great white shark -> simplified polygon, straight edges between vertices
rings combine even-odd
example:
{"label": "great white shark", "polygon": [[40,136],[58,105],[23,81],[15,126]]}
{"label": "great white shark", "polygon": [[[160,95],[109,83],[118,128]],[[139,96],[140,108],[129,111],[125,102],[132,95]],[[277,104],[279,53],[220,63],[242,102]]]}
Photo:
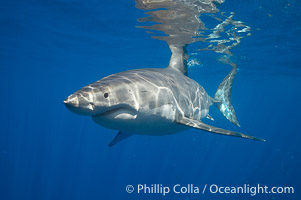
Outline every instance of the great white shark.
{"label": "great white shark", "polygon": [[265,141],[255,137],[205,124],[201,119],[206,117],[212,119],[208,113],[210,105],[216,105],[222,114],[231,122],[239,126],[234,109],[230,101],[231,89],[237,70],[235,66],[220,84],[214,96],[210,97],[202,86],[187,76],[187,68],[183,59],[183,47],[170,46],[172,54],[168,68],[149,68],[132,70],[126,71],[111,75],[86,86],[70,95],[64,102],[67,108],[74,113],[82,115],[89,115],[97,124],[110,129],[114,129],[119,131],[115,138],[110,142],[109,147],[128,137],[135,134],[144,135],[153,135],[158,136],[176,133],[192,127],[201,130],[219,134],[238,137],[260,141]]}

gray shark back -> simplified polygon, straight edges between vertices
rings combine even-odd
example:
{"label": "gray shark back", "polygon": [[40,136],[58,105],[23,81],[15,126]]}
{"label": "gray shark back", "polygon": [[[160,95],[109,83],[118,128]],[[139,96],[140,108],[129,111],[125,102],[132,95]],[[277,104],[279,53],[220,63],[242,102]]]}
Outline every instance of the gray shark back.
{"label": "gray shark back", "polygon": [[167,112],[171,111],[166,109],[166,117],[171,120],[180,117],[178,116],[192,118],[198,120],[204,117],[206,117],[209,111],[209,106],[212,105],[212,99],[206,92],[203,87],[193,80],[179,72],[169,68],[162,69],[158,68],[151,68],[149,69],[143,69],[131,70],[111,75],[91,84],[91,87],[103,87],[105,84],[108,87],[120,88],[116,95],[118,95],[115,99],[121,101],[125,101],[128,96],[128,92],[130,92],[132,97],[128,101],[127,103],[132,105],[137,111],[146,111],[152,114],[159,114],[163,107],[168,108],[172,108],[174,115],[170,116]]}
{"label": "gray shark back", "polygon": [[[150,69],[140,69],[127,71],[111,75],[89,85],[76,92],[68,97],[65,102],[70,110],[78,110],[82,114],[91,115],[94,121],[102,126],[120,131],[110,144],[113,145],[133,134],[162,135],[176,133],[191,127],[215,133],[261,141],[265,141],[264,140],[243,134],[214,127],[201,122],[200,119],[206,117],[213,102],[221,104],[222,111],[227,115],[231,114],[232,110],[227,108],[229,100],[231,87],[233,79],[225,79],[221,84],[218,90],[222,97],[227,101],[224,103],[222,98],[211,98],[206,92],[202,86],[182,73],[171,68],[162,69],[152,68]],[[230,72],[231,76],[236,75]]]}

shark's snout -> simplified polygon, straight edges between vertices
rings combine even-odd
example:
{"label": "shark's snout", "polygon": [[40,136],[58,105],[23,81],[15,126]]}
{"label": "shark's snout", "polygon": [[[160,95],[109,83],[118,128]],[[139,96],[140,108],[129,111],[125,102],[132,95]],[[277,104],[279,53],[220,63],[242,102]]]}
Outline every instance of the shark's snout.
{"label": "shark's snout", "polygon": [[79,105],[79,100],[77,95],[71,95],[64,100],[64,104],[68,107],[78,107]]}
{"label": "shark's snout", "polygon": [[82,115],[90,115],[94,114],[94,105],[93,100],[90,94],[86,92],[77,92],[67,97],[64,101],[64,103],[67,108],[68,109],[74,113]]}
{"label": "shark's snout", "polygon": [[79,99],[77,95],[75,94],[73,94],[69,96],[63,101],[65,106],[66,106],[67,109],[76,114],[81,114],[79,113],[80,109],[79,104]]}

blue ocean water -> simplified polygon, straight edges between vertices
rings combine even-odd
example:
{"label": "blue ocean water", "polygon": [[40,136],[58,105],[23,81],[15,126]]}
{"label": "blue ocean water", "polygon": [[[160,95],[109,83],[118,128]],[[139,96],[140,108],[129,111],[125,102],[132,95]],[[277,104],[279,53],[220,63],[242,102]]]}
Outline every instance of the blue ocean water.
{"label": "blue ocean water", "polygon": [[[135,1],[87,1],[69,0],[53,1],[15,0],[0,2],[0,86],[1,90],[0,107],[0,200],[31,200],[70,199],[74,200],[123,199],[206,199],[210,200],[217,199],[279,199],[296,200],[301,198],[300,190],[301,182],[300,117],[301,53],[301,2],[297,0],[269,0],[251,1],[227,0],[218,7],[222,12],[236,12],[235,18],[244,22],[252,28],[252,35],[243,39],[232,51],[239,70],[232,91],[232,101],[242,128],[236,127],[228,122],[216,108],[211,108],[210,115],[216,120],[211,124],[227,129],[241,132],[266,139],[265,143],[212,134],[193,129],[180,133],[163,137],[134,136],[111,148],[107,146],[117,132],[96,125],[89,117],[79,116],[72,113],[65,108],[63,101],[66,97],[80,88],[105,76],[122,71],[139,68],[167,67],[170,56],[170,50],[165,42],[151,39],[145,30],[134,28],[139,25],[137,19],[144,16],[144,11],[135,8]],[[199,53],[202,65],[190,69],[191,77],[203,85],[209,94],[213,95],[217,87],[229,71],[230,67],[216,62],[221,55],[203,51]],[[205,194],[201,194],[205,184],[222,186],[265,185],[269,187],[294,187],[294,194],[213,194],[206,190]],[[160,184],[171,188],[177,184],[184,186],[191,184],[200,188],[200,194],[149,194],[137,193],[137,184]],[[133,185],[136,190],[130,194],[126,192],[126,185]]]}

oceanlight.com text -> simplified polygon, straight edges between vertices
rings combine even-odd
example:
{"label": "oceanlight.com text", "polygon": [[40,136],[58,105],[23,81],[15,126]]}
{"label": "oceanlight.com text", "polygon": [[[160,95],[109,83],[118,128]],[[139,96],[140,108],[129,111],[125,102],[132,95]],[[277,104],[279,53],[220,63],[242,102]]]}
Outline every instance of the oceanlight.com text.
{"label": "oceanlight.com text", "polygon": [[270,187],[266,185],[259,184],[255,185],[244,184],[240,186],[223,186],[216,184],[206,184],[202,185],[188,184],[176,184],[171,186],[167,186],[162,184],[139,184],[135,185],[127,185],[125,189],[127,193],[148,194],[161,194],[163,197],[171,193],[176,194],[203,194],[207,193],[212,194],[247,194],[251,196],[254,196],[258,194],[294,194],[294,187],[290,186],[279,186],[275,187],[275,186]]}
{"label": "oceanlight.com text", "polygon": [[[280,187],[269,187],[266,185],[262,185],[258,184],[255,186],[250,186],[249,184],[245,184],[242,186],[235,186],[237,187],[231,186],[232,187],[226,186],[219,186],[215,184],[213,184],[209,186],[209,192],[213,194],[219,193],[220,194],[249,194],[252,196],[254,196],[258,194],[293,194],[294,192],[294,187],[286,187],[288,186],[283,187],[279,186]],[[205,191],[207,187],[207,185],[205,185]]]}

